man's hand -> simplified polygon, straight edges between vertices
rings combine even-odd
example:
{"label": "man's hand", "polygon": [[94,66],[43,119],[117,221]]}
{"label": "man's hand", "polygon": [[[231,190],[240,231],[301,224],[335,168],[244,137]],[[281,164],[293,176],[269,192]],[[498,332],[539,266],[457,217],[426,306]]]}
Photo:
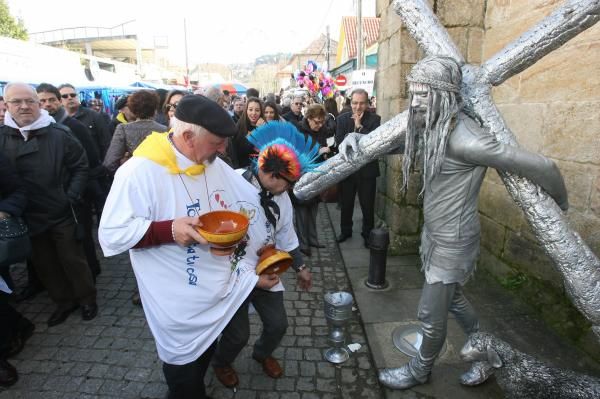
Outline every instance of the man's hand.
{"label": "man's hand", "polygon": [[355,153],[359,152],[359,141],[364,135],[357,133],[348,133],[342,142],[338,146],[339,153],[345,161],[349,161],[350,156]]}
{"label": "man's hand", "polygon": [[206,245],[209,243],[197,232],[196,227],[202,226],[202,224],[197,216],[195,217],[183,217],[173,220],[172,230],[175,242],[182,246],[187,246],[197,242],[198,244]]}
{"label": "man's hand", "polygon": [[312,275],[309,269],[308,268],[304,268],[304,269],[297,273],[297,283],[300,288],[306,291],[309,291],[312,287]]}
{"label": "man's hand", "polygon": [[351,116],[354,121],[355,126],[355,130],[359,130],[363,127],[361,123],[361,120],[364,114],[365,113],[355,113]]}
{"label": "man's hand", "polygon": [[280,281],[279,277],[276,273],[272,273],[270,274],[265,274],[259,275],[259,279],[256,285],[256,287],[261,289],[268,290],[272,288],[274,286]]}

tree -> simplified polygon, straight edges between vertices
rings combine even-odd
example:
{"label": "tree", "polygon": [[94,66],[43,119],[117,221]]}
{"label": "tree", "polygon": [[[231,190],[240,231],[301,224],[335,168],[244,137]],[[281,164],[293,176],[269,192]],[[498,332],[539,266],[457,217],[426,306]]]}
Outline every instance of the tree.
{"label": "tree", "polygon": [[27,40],[28,36],[26,28],[21,20],[15,20],[10,13],[7,5],[4,0],[0,0],[0,36],[8,37],[16,39]]}

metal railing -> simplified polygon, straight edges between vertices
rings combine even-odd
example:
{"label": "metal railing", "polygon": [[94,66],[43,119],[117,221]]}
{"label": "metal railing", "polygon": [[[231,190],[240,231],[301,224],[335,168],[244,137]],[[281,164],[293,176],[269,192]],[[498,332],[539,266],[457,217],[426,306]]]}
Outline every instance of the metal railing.
{"label": "metal railing", "polygon": [[31,33],[29,35],[30,40],[39,43],[49,43],[64,42],[76,40],[109,38],[137,36],[137,32],[135,20],[131,20],[110,28],[102,27],[79,27],[65,28],[47,31]]}

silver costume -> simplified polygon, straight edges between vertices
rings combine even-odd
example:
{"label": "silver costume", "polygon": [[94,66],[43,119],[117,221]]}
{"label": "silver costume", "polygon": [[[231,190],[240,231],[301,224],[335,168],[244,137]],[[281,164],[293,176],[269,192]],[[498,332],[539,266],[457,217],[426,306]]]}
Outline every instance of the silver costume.
{"label": "silver costume", "polygon": [[432,284],[438,282],[464,284],[472,273],[479,252],[480,242],[480,227],[478,211],[478,198],[481,185],[488,167],[510,172],[529,179],[543,188],[554,198],[561,208],[568,207],[567,194],[563,180],[555,164],[543,156],[531,153],[522,149],[505,145],[497,141],[494,136],[482,128],[472,119],[461,113],[455,128],[450,135],[441,171],[430,184],[425,186],[423,207],[424,221],[421,245],[421,257],[427,283]]}
{"label": "silver costume", "polygon": [[399,382],[425,383],[446,338],[448,312],[452,312],[467,335],[478,331],[479,325],[474,310],[462,293],[462,288],[472,273],[479,253],[480,237],[480,227],[478,211],[478,196],[487,168],[492,167],[526,177],[546,190],[564,208],[568,207],[567,194],[562,177],[553,162],[542,156],[500,143],[486,130],[465,114],[459,114],[455,128],[450,134],[440,172],[424,188],[424,223],[421,244],[421,257],[426,279],[419,305],[418,318],[422,322],[423,342],[417,356],[410,361],[408,365],[398,369],[383,370],[380,377],[382,383],[394,388],[406,388],[398,383],[397,373],[409,370],[410,376]]}

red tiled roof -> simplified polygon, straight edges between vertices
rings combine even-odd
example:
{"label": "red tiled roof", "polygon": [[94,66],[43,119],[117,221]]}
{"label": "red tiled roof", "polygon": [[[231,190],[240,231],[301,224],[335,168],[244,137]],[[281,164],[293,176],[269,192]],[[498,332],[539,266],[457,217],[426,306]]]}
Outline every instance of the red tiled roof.
{"label": "red tiled roof", "polygon": [[[309,44],[306,48],[298,54],[325,54],[325,49],[327,41],[327,36],[324,34],[320,34],[320,36]],[[331,56],[335,58],[337,51],[338,42],[330,38],[330,48]]]}
{"label": "red tiled roof", "polygon": [[[355,16],[345,16],[342,20],[342,27],[345,32],[345,43],[347,50],[349,59],[356,57],[357,19]],[[365,39],[364,44],[364,48],[367,48],[378,40],[380,19],[376,17],[362,17],[362,24],[363,36]]]}

